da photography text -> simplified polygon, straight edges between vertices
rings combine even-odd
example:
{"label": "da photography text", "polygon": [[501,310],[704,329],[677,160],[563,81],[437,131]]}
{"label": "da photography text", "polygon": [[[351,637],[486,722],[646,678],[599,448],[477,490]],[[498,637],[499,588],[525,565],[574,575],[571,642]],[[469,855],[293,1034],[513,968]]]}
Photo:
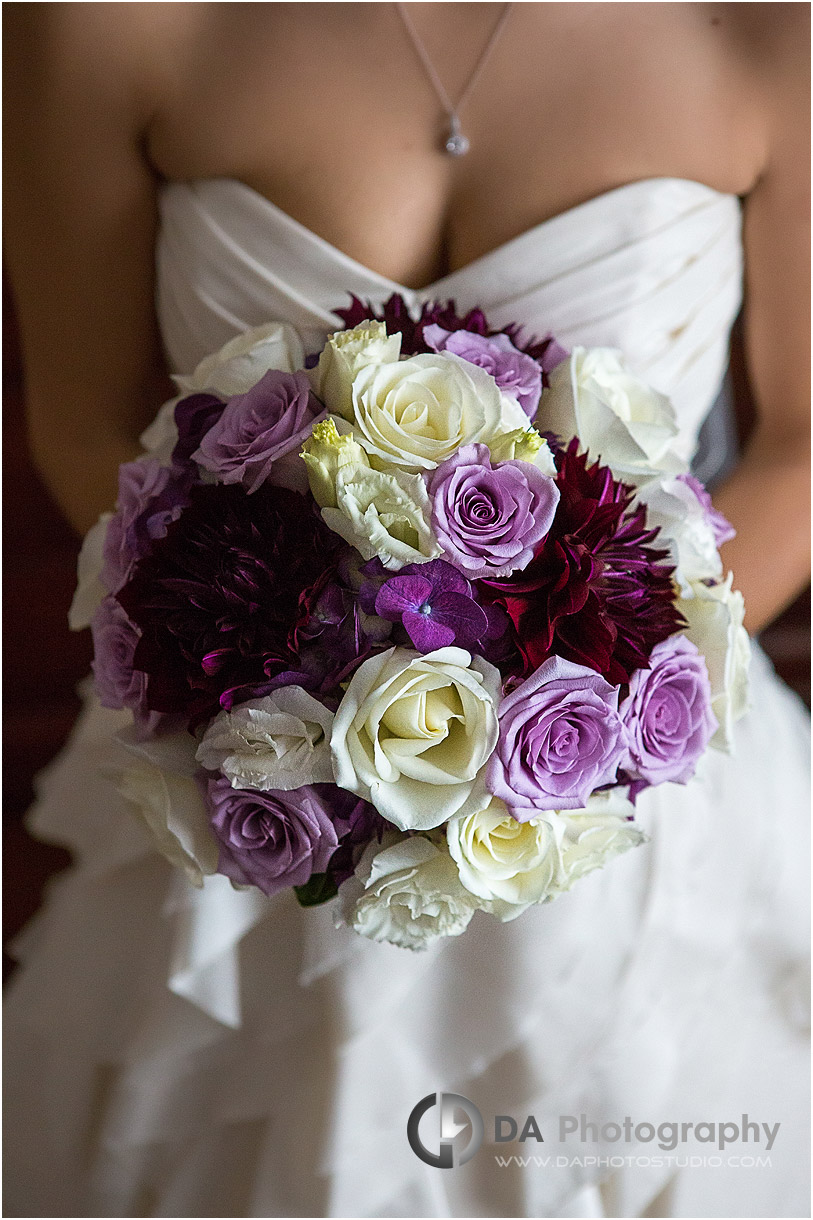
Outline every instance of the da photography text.
{"label": "da photography text", "polygon": [[[774,1146],[781,1124],[752,1121],[746,1113],[738,1121],[716,1122],[639,1122],[630,1117],[601,1124],[581,1115],[559,1115],[557,1135],[559,1144],[656,1144],[661,1150],[669,1152],[688,1144],[713,1144],[722,1151],[737,1143],[762,1145],[769,1152]],[[479,1109],[470,1099],[458,1094],[437,1092],[428,1094],[415,1105],[408,1119],[407,1136],[412,1151],[426,1164],[443,1169],[458,1168],[474,1158],[485,1138],[486,1125]],[[531,1114],[520,1116],[495,1114],[489,1122],[489,1143],[504,1145],[514,1142],[531,1147],[546,1142],[537,1117]],[[546,1167],[553,1158],[545,1157]]]}

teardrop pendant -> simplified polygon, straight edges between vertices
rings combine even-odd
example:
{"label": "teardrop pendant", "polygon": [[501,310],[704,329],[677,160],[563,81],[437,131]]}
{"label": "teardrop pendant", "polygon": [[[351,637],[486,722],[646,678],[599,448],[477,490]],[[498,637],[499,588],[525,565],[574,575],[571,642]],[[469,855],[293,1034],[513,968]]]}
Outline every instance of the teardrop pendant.
{"label": "teardrop pendant", "polygon": [[459,157],[464,155],[470,150],[470,141],[462,132],[460,126],[460,122],[456,114],[451,114],[450,119],[449,132],[444,145],[445,150],[450,156]]}

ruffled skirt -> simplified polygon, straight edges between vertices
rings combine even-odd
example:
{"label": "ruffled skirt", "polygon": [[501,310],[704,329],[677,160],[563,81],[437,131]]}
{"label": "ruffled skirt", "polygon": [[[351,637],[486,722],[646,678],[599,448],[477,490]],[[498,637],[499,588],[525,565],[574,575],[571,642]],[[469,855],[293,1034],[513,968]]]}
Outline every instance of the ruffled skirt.
{"label": "ruffled skirt", "polygon": [[[220,876],[193,891],[155,851],[115,787],[116,750],[110,736],[123,720],[88,698],[69,745],[42,776],[29,827],[42,839],[71,846],[77,864],[51,884],[48,901],[14,946],[23,963],[9,990],[5,1028],[6,1216],[801,1216],[809,1214],[807,1057],[808,725],[806,714],[756,648],[752,671],[754,710],[738,727],[736,756],[710,755],[695,782],[646,792],[638,808],[652,841],[578,883],[572,892],[505,925],[479,913],[465,935],[414,954],[333,929],[331,906],[302,911],[288,891],[272,898],[235,890]],[[446,1172],[422,1163],[406,1141],[407,1117],[419,1099],[437,1090],[464,1094],[485,1117],[485,1143],[469,1163]],[[627,1143],[600,1132],[603,1124],[742,1123],[745,1114],[755,1124],[781,1125],[769,1152],[764,1134],[747,1144],[688,1141],[666,1150],[643,1129]],[[494,1115],[534,1116],[542,1140],[494,1144]],[[560,1140],[560,1118],[583,1116],[591,1127]]]}

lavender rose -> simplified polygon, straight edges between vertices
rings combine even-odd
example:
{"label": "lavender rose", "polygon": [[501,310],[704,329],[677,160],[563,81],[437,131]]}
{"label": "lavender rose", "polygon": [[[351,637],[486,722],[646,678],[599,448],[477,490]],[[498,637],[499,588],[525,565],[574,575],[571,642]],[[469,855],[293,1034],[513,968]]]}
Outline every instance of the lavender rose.
{"label": "lavender rose", "polygon": [[692,777],[698,760],[704,752],[718,724],[711,708],[711,690],[705,661],[695,645],[683,635],[676,635],[656,645],[651,654],[649,670],[635,670],[631,678],[628,697],[621,706],[620,713],[628,729],[630,757],[626,767],[632,778],[654,785],[666,781],[685,783]]}
{"label": "lavender rose", "polygon": [[505,803],[517,821],[527,821],[538,810],[583,808],[594,789],[614,781],[619,764],[627,753],[627,732],[618,714],[618,691],[592,670],[555,656],[549,659],[502,701],[499,710],[499,739],[485,774],[488,789]]}
{"label": "lavender rose", "polygon": [[288,792],[234,789],[226,777],[208,780],[202,786],[213,829],[220,847],[218,871],[237,883],[255,885],[269,896],[280,889],[306,883],[313,873],[324,872],[339,840],[327,803],[316,786],[307,786]]}
{"label": "lavender rose", "polygon": [[448,559],[471,579],[504,576],[524,567],[531,561],[535,548],[547,534],[552,524],[559,499],[559,491],[554,480],[529,462],[510,460],[492,466],[489,449],[480,443],[463,447],[430,475],[428,485],[432,506],[431,522],[435,534]]}
{"label": "lavender rose", "polygon": [[116,512],[108,524],[103,547],[104,565],[101,575],[102,582],[111,593],[116,593],[129,578],[136,563],[150,551],[152,543],[166,535],[168,525],[178,518],[188,499],[191,480],[188,472],[162,465],[156,458],[147,457],[120,466]]}
{"label": "lavender rose", "polygon": [[430,349],[438,352],[446,350],[486,370],[504,393],[516,399],[529,418],[533,419],[539,404],[542,387],[542,369],[535,359],[517,349],[506,334],[496,334],[488,337],[463,330],[451,332],[433,323],[424,329],[424,339]]}
{"label": "lavender rose", "polygon": [[96,693],[102,707],[114,709],[129,708],[133,714],[138,737],[153,736],[177,724],[176,718],[148,710],[145,701],[147,675],[133,667],[134,653],[141,633],[114,597],[107,595],[99,605],[91,622],[94,651],[92,666]]}
{"label": "lavender rose", "polygon": [[221,483],[241,482],[249,493],[254,492],[270,475],[274,466],[289,455],[291,460],[274,472],[272,482],[296,490],[307,491],[307,473],[297,451],[310,435],[314,424],[325,416],[325,409],[312,392],[307,376],[302,372],[290,373],[270,369],[248,392],[231,398],[219,418],[204,436],[192,458],[215,475]]}

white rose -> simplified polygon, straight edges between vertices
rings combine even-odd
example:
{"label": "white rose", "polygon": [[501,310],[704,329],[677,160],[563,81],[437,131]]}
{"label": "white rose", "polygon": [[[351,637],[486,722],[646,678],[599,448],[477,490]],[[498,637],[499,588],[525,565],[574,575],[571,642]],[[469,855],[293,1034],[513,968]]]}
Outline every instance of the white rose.
{"label": "white rose", "polygon": [[425,484],[420,476],[396,469],[386,473],[372,469],[366,464],[353,465],[350,461],[337,469],[335,486],[336,506],[322,508],[322,516],[328,526],[358,550],[366,560],[378,556],[386,568],[397,569],[406,564],[424,562],[441,554],[441,550],[430,527],[431,507]]}
{"label": "white rose", "polygon": [[138,741],[130,729],[117,734],[118,740],[139,759],[134,765],[124,770],[119,779],[118,791],[133,804],[152,834],[157,849],[175,866],[183,870],[191,883],[199,887],[203,886],[203,876],[216,872],[220,850],[212,832],[204,801],[193,776],[197,768],[195,757],[195,740],[187,733],[173,734],[150,741]]}
{"label": "white rose", "polygon": [[175,421],[175,409],[181,397],[176,397],[162,404],[155,418],[141,434],[139,441],[143,449],[163,465],[171,465],[173,452],[178,440],[178,430]]}
{"label": "white rose", "polygon": [[107,512],[102,514],[85,536],[77,561],[77,587],[74,593],[68,616],[70,630],[78,631],[89,627],[96,611],[108,592],[100,579],[104,564],[103,548],[108,524],[114,513]]}
{"label": "white rose", "polygon": [[487,909],[504,921],[515,918],[530,905],[551,900],[560,876],[560,845],[565,825],[564,818],[551,810],[524,822],[517,821],[499,799],[492,797],[483,808],[450,819],[446,829],[450,854],[458,866],[460,879],[465,887],[480,898]]}
{"label": "white rose", "polygon": [[384,322],[370,320],[352,329],[331,335],[320,356],[318,364],[311,374],[311,381],[316,394],[330,411],[347,419],[353,419],[352,383],[359,370],[369,364],[391,363],[400,360],[401,334],[388,335]]}
{"label": "white rose", "polygon": [[517,410],[527,426],[527,418],[512,399],[508,406],[494,379],[479,367],[448,352],[414,356],[399,362],[369,365],[361,369],[354,379],[352,389],[354,424],[361,443],[377,464],[414,471],[432,470],[465,444],[488,439],[519,426],[514,416]]}
{"label": "white rose", "polygon": [[690,582],[722,576],[722,565],[713,528],[706,511],[691,488],[678,478],[654,480],[641,488],[636,499],[647,508],[647,525],[661,531],[653,546],[669,546],[672,563],[676,566],[675,577],[685,597],[691,595]]}
{"label": "white rose", "polygon": [[749,709],[749,688],[750,640],[743,625],[744,601],[741,592],[732,589],[732,573],[725,580],[709,585],[701,581],[691,585],[692,596],[679,599],[677,607],[688,623],[687,636],[697,647],[706,662],[712,693],[711,707],[717,719],[718,728],[710,742],[713,747],[730,752],[733,748],[734,725]]}
{"label": "white rose", "polygon": [[271,369],[292,373],[302,368],[304,361],[304,351],[301,340],[293,327],[284,323],[272,323],[243,332],[227,343],[217,352],[201,361],[191,375],[172,377],[184,395],[207,390],[224,398],[247,392]]}
{"label": "white rose", "polygon": [[334,719],[331,744],[336,784],[369,799],[382,815],[401,829],[427,830],[482,803],[485,789],[482,771],[495,746],[498,733],[496,709],[500,691],[500,674],[488,661],[453,646],[422,655],[399,646],[366,660],[353,675]]}
{"label": "white rose", "polygon": [[541,431],[554,431],[565,443],[577,435],[582,449],[612,468],[613,472],[633,479],[644,479],[658,473],[677,474],[686,468],[671,448],[678,431],[671,401],[631,373],[618,351],[606,348],[575,348],[569,358],[558,365],[550,375],[550,386],[543,391],[535,424]]}
{"label": "white rose", "polygon": [[473,896],[461,885],[455,865],[446,851],[420,836],[402,838],[388,833],[380,844],[372,842],[362,855],[355,875],[340,886],[337,923],[344,922],[361,935],[373,940],[415,950],[425,949],[436,938],[460,935],[467,927],[476,906]]}
{"label": "white rose", "polygon": [[286,686],[261,699],[250,701],[218,714],[206,730],[197,751],[196,758],[206,770],[221,770],[234,788],[287,791],[316,783],[332,783],[333,775],[329,743],[333,718],[333,713],[300,686]]}
{"label": "white rose", "polygon": [[534,465],[547,475],[555,477],[557,473],[554,458],[547,442],[534,428],[530,428],[526,426],[511,431],[491,440],[488,445],[493,464],[509,460],[524,461]]}

